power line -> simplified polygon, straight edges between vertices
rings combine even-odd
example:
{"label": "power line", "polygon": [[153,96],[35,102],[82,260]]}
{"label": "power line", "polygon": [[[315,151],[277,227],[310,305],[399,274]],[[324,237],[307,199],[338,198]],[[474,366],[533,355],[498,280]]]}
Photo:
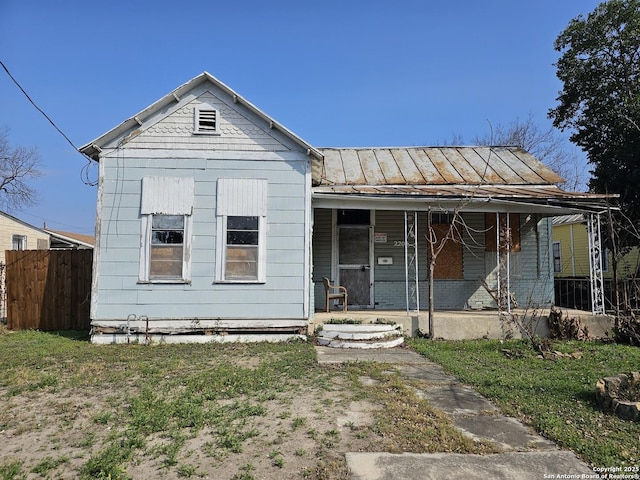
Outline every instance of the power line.
{"label": "power line", "polygon": [[10,78],[36,110],[41,113],[66,141],[72,146],[75,151],[80,153],[89,163],[82,168],[81,173],[82,182],[91,186],[96,186],[97,182],[88,180],[88,167],[94,160],[79,151],[79,149],[70,139],[55,123],[33,100],[11,73],[5,64],[0,59],[0,64]]}

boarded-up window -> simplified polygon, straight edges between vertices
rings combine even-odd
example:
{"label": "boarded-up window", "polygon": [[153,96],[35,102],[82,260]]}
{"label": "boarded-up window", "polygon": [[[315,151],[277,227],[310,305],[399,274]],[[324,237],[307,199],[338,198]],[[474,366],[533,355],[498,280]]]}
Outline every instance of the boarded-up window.
{"label": "boarded-up window", "polygon": [[190,234],[194,201],[194,177],[144,177],[142,181],[141,214],[141,234],[143,238],[141,244],[139,280],[143,282],[188,282],[190,278],[190,251],[191,241]]}
{"label": "boarded-up window", "polygon": [[432,224],[432,228],[435,234],[437,240],[436,247],[440,245],[441,240],[448,234],[450,238],[446,240],[442,249],[436,258],[434,270],[434,279],[463,279],[463,255],[462,244],[459,233],[455,227],[452,228],[451,224],[437,224]]}
{"label": "boarded-up window", "polygon": [[217,208],[216,213],[217,227],[216,282],[264,282],[266,277],[265,273],[266,257],[266,234],[267,192],[268,186],[267,179],[219,179],[217,183]]}
{"label": "boarded-up window", "polygon": [[[500,243],[501,251],[509,246],[509,252],[519,252],[521,248],[520,233],[520,214],[514,213],[498,213],[500,224]],[[496,230],[496,226],[497,222],[496,213],[485,213],[485,250],[491,252],[497,251],[496,245],[498,240]]]}

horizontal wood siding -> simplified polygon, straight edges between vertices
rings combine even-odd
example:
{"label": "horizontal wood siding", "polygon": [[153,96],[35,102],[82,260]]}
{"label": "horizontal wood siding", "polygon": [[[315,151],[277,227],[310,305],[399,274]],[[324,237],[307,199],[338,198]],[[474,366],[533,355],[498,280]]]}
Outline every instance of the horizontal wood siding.
{"label": "horizontal wood siding", "polygon": [[[305,287],[305,203],[308,157],[296,144],[249,111],[238,105],[209,83],[198,87],[176,107],[160,113],[153,126],[144,125],[121,146],[101,157],[102,183],[98,276],[96,280],[94,321],[126,319],[129,314],[155,319],[242,318],[304,318]],[[141,195],[142,177],[188,177],[194,179],[190,284],[147,284],[138,282],[141,234]],[[267,186],[266,236],[266,283],[238,284],[215,283],[217,227],[217,181],[221,178],[265,179]],[[218,110],[218,132],[214,135],[193,134],[193,109],[204,102]]]}
{"label": "horizontal wood siding", "polygon": [[[374,239],[376,234],[380,235],[386,234],[386,242],[374,242],[374,277],[376,281],[400,281],[404,282],[405,276],[405,259],[404,238],[404,212],[400,211],[376,211],[375,218]],[[378,257],[392,257],[392,265],[378,265]]]}
{"label": "horizontal wood siding", "polygon": [[[266,317],[282,317],[293,318],[302,316],[304,292],[304,187],[296,184],[304,183],[304,176],[292,174],[286,163],[284,171],[271,170],[259,172],[268,182],[267,237],[267,276],[265,284],[214,284],[216,233],[215,179],[228,176],[231,171],[235,177],[246,177],[254,173],[250,163],[229,161],[223,169],[196,176],[193,222],[193,239],[191,256],[192,280],[190,284],[158,285],[137,284],[141,231],[139,203],[141,194],[105,195],[105,200],[119,198],[119,205],[104,205],[101,229],[102,234],[100,266],[98,284],[98,300],[97,319],[125,318],[130,314],[145,315],[151,318],[163,318],[172,310],[166,304],[172,304],[180,318],[189,317],[217,318],[222,316],[255,317],[258,313]],[[133,169],[127,171],[159,175],[162,169]],[[129,177],[126,181],[141,186],[140,178]],[[172,174],[186,175],[190,170],[173,169]],[[127,302],[118,301],[119,296],[127,298]],[[137,296],[130,295],[131,291],[139,292]]]}
{"label": "horizontal wood siding", "polygon": [[332,210],[328,209],[315,209],[313,213],[312,257],[312,279],[315,309],[325,309],[325,292],[322,280],[324,276],[331,279],[332,234]]}

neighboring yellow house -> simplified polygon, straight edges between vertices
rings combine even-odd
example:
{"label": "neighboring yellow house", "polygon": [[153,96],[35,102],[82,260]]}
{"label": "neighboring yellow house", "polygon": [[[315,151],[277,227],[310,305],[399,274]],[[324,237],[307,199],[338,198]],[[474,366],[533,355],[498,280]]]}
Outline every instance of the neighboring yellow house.
{"label": "neighboring yellow house", "polygon": [[5,250],[36,250],[34,249],[44,250],[49,249],[50,241],[50,234],[10,215],[0,211],[0,263],[5,264]]}
{"label": "neighboring yellow house", "polygon": [[[582,278],[590,278],[589,248],[586,217],[580,214],[555,217],[553,221],[553,239],[552,252],[555,278],[575,277]],[[640,259],[638,248],[634,248],[631,252],[624,256],[618,261],[618,278],[622,279],[630,277],[636,273]],[[608,250],[604,248],[603,263],[603,278],[608,279],[614,278],[611,266],[612,256]]]}

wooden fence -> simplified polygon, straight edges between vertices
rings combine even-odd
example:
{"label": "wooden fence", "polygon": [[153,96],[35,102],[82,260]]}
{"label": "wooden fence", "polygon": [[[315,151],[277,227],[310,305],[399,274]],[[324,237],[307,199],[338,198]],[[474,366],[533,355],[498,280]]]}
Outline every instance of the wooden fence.
{"label": "wooden fence", "polygon": [[89,309],[90,305],[92,266],[92,250],[38,250],[16,251],[6,251],[7,327],[15,330],[24,329],[55,330],[80,329],[90,329]]}

